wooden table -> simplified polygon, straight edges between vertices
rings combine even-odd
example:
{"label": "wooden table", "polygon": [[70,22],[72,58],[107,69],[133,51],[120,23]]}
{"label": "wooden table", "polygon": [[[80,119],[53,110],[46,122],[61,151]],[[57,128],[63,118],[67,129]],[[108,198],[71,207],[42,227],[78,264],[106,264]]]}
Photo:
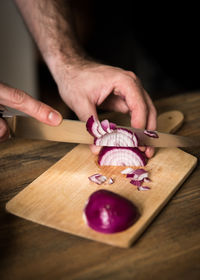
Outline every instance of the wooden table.
{"label": "wooden table", "polygon": [[[200,279],[200,169],[199,165],[167,205],[132,248],[124,249],[114,247],[57,231],[31,222],[6,213],[5,208],[5,203],[67,153],[74,145],[64,143],[24,140],[10,140],[0,145],[0,275],[0,279],[85,279],[89,280],[102,279],[106,280],[115,279]],[[158,112],[162,112],[175,109],[183,112],[185,116],[185,122],[179,131],[179,135],[200,135],[200,92],[196,93],[186,94],[163,99],[155,102]],[[199,158],[200,148],[187,148],[185,150]]]}

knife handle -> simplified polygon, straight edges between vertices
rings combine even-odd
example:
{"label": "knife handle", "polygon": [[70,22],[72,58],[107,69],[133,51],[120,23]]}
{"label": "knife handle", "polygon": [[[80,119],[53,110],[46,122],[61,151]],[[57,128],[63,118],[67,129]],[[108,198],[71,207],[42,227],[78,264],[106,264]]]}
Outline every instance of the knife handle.
{"label": "knife handle", "polygon": [[175,111],[170,111],[160,114],[157,119],[157,131],[167,133],[173,133],[179,129],[183,123],[184,119],[184,116],[182,112],[174,110]]}

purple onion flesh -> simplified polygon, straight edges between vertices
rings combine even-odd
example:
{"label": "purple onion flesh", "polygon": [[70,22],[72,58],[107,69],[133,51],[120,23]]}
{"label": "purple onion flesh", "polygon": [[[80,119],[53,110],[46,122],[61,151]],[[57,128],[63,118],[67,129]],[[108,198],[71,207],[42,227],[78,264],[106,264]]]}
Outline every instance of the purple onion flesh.
{"label": "purple onion flesh", "polygon": [[136,206],[129,200],[113,192],[101,189],[91,194],[85,207],[84,211],[84,215],[87,223],[89,227],[96,231],[109,234],[114,233],[120,232],[127,229],[135,223],[139,217],[139,212]]}

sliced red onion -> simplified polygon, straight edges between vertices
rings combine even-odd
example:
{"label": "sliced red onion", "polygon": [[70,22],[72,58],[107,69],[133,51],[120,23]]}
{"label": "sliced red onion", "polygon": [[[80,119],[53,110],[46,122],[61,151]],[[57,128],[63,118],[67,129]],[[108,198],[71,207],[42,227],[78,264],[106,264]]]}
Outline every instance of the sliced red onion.
{"label": "sliced red onion", "polygon": [[138,191],[146,191],[150,190],[150,187],[146,186],[138,186],[137,190],[138,188]]}
{"label": "sliced red onion", "polygon": [[139,214],[137,207],[129,200],[117,194],[110,191],[104,190],[98,190],[90,196],[84,209],[84,219],[87,223],[89,227],[96,231],[109,234],[119,232],[125,230],[131,226],[138,220]]}
{"label": "sliced red onion", "polygon": [[133,173],[129,174],[131,173],[127,174],[128,179],[129,178],[133,178],[133,180],[137,180],[140,181],[145,179],[143,178],[148,178],[148,172],[143,169],[136,169]]}
{"label": "sliced red onion", "polygon": [[94,174],[87,178],[89,179],[89,180],[99,185],[100,185],[106,181],[107,179],[107,177],[103,175],[96,173],[98,174]]}
{"label": "sliced red onion", "polygon": [[139,149],[130,147],[103,147],[100,152],[99,154],[98,161],[99,165],[104,166],[144,166],[146,163],[146,158],[142,152]]}
{"label": "sliced red onion", "polygon": [[102,146],[108,146],[106,145],[112,146],[120,146],[137,147],[138,145],[138,140],[136,134],[129,130],[124,128],[118,128],[117,129],[116,124],[112,123],[107,120],[103,120],[101,123],[92,116],[87,120],[86,127],[88,131],[91,135],[95,137],[94,142],[95,145]]}
{"label": "sliced red onion", "polygon": [[113,184],[114,182],[113,178],[109,178],[108,180],[108,184]]}
{"label": "sliced red onion", "polygon": [[129,167],[121,171],[121,174],[132,174],[135,170],[133,168]]}
{"label": "sliced red onion", "polygon": [[97,138],[102,136],[102,135],[99,131],[99,122],[92,116],[87,120],[86,127],[88,131],[92,136],[97,137]]}
{"label": "sliced red onion", "polygon": [[108,133],[105,134],[100,137],[96,137],[94,141],[94,144],[98,146],[114,146],[118,147],[122,146],[129,147],[137,147],[138,145],[138,140],[136,136],[136,134],[134,134],[130,131],[126,129],[121,128],[117,128]]}
{"label": "sliced red onion", "polygon": [[104,131],[108,133],[111,133],[115,128],[116,130],[116,124],[112,123],[107,120],[103,120],[102,122],[101,120],[101,125]]}
{"label": "sliced red onion", "polygon": [[133,179],[129,182],[132,184],[136,186],[142,186],[143,180],[135,180]]}
{"label": "sliced red onion", "polygon": [[159,138],[158,133],[157,135],[156,131],[146,130],[144,130],[144,134],[150,137],[157,138]]}
{"label": "sliced red onion", "polygon": [[146,177],[145,179],[144,177],[144,182],[150,182],[152,180],[150,178]]}

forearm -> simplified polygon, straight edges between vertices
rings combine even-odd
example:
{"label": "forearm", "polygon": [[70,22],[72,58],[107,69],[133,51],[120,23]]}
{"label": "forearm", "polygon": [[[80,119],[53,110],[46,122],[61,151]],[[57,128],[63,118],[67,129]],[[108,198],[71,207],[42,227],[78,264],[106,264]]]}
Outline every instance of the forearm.
{"label": "forearm", "polygon": [[56,81],[57,76],[60,66],[65,65],[69,72],[72,66],[77,63],[80,63],[85,55],[83,51],[77,41],[75,34],[74,28],[72,11],[70,5],[70,1],[56,0],[15,0],[16,3],[26,23],[36,42],[45,61],[53,75]]}

